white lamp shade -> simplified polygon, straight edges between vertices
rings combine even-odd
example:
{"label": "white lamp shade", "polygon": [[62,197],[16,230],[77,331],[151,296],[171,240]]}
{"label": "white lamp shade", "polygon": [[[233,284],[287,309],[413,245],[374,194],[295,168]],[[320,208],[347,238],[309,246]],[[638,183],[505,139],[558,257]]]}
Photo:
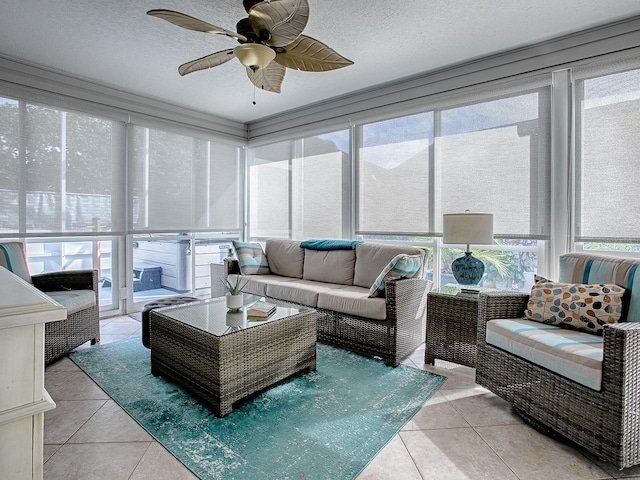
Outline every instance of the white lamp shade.
{"label": "white lamp shade", "polygon": [[443,214],[443,243],[448,244],[464,244],[468,245],[489,244],[493,244],[493,214],[477,213],[462,213],[458,214]]}
{"label": "white lamp shade", "polygon": [[272,49],[264,45],[255,43],[248,43],[239,45],[234,48],[234,53],[241,63],[247,67],[253,70],[265,68],[276,56],[276,52]]}

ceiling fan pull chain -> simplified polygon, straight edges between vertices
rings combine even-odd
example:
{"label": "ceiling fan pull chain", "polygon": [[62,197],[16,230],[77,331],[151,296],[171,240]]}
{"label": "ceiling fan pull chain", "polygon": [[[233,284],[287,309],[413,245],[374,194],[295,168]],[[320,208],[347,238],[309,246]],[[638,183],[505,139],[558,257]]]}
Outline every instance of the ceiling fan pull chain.
{"label": "ceiling fan pull chain", "polygon": [[253,105],[256,105],[256,87],[254,84],[254,94]]}

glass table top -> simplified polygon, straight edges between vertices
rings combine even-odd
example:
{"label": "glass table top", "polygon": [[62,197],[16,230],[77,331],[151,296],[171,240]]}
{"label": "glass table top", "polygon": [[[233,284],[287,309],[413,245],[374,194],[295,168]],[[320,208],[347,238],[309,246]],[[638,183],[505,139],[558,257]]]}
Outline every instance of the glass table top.
{"label": "glass table top", "polygon": [[[230,311],[226,306],[226,297],[213,298],[185,304],[160,308],[155,311],[163,315],[214,335],[220,336],[247,329],[256,327],[272,321],[312,311],[311,308],[293,305],[288,303],[253,295],[244,294],[243,308],[237,311]],[[256,318],[247,316],[247,309],[260,300],[276,305],[276,311],[267,318]]]}

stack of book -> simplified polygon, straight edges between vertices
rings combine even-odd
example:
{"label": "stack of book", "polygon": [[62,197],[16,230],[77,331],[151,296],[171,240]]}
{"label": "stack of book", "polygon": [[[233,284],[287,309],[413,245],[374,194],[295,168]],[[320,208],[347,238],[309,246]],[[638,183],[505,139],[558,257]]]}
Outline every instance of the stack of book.
{"label": "stack of book", "polygon": [[266,319],[270,316],[275,312],[277,308],[275,304],[268,303],[261,300],[247,308],[247,317],[255,319]]}
{"label": "stack of book", "polygon": [[465,295],[471,295],[475,296],[479,295],[480,291],[478,289],[468,288],[460,288],[460,294]]}

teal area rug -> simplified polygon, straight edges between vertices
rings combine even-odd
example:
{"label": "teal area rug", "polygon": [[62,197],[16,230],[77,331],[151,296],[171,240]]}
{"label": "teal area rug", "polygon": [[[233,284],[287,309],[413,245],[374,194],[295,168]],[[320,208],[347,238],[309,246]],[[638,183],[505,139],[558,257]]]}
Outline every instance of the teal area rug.
{"label": "teal area rug", "polygon": [[381,362],[321,344],[317,345],[317,371],[289,379],[238,406],[231,414],[223,418],[217,418],[200,402],[172,383],[150,374],[150,355],[137,338],[76,351],[70,358],[95,381],[122,408],[196,475],[203,479],[307,479],[351,479],[356,477],[374,457],[438,389],[446,378],[404,365],[395,368],[387,367]]}

